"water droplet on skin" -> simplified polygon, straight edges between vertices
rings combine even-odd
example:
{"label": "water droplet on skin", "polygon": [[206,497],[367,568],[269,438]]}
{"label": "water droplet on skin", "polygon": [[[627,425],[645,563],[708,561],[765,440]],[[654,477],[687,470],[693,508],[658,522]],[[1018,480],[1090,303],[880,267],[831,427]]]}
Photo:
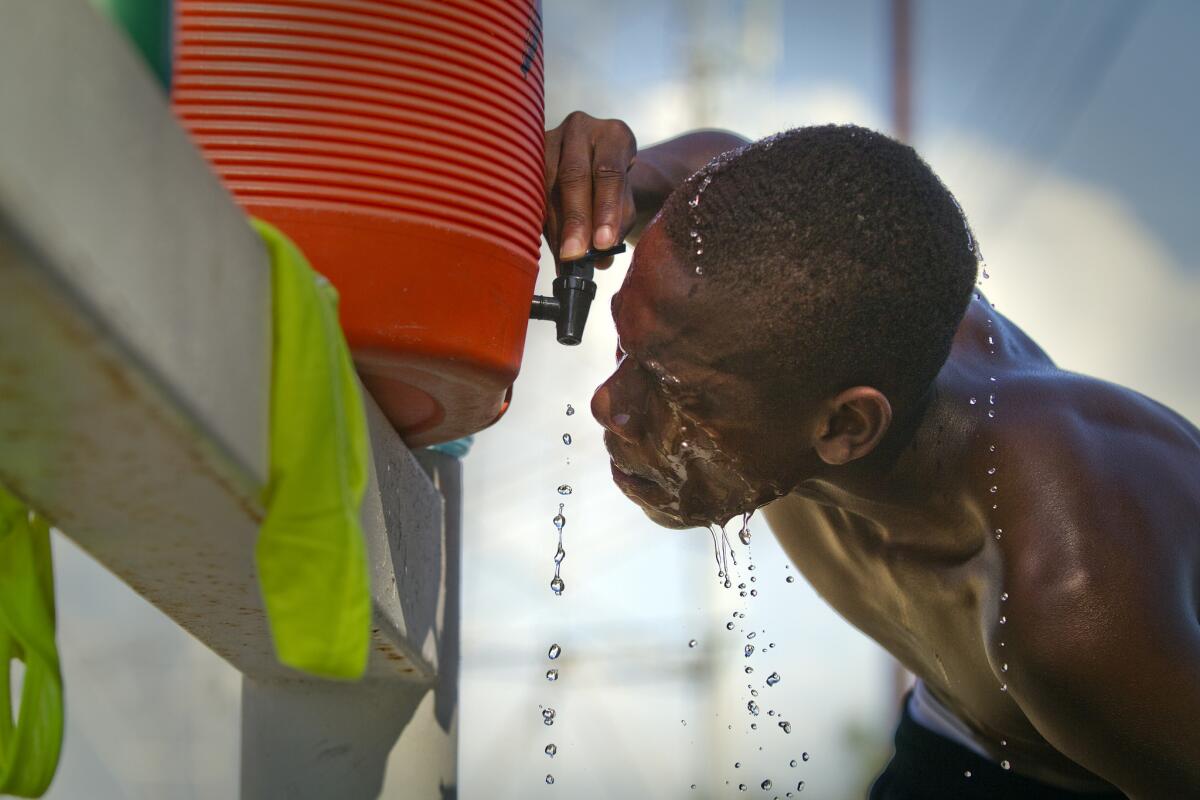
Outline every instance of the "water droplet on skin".
{"label": "water droplet on skin", "polygon": [[774,686],[780,682],[781,678],[777,672],[772,672],[767,678],[765,683],[769,686]]}
{"label": "water droplet on skin", "polygon": [[1000,766],[1001,764],[1002,769],[1007,770],[1011,770],[1011,763],[1007,760],[1002,760]]}
{"label": "water droplet on skin", "polygon": [[999,624],[1004,625],[1002,624],[1006,624],[1007,620],[1007,616],[1001,616],[999,619]]}
{"label": "water droplet on skin", "polygon": [[691,639],[688,643],[688,647],[690,648],[694,648],[696,647],[698,643],[696,639]]}
{"label": "water droplet on skin", "polygon": [[557,488],[557,492],[561,495],[570,495],[573,493],[573,489],[570,485],[566,484],[562,484]]}
{"label": "water droplet on skin", "polygon": [[805,752],[803,752],[801,757],[803,761],[808,762],[810,757],[809,753]]}
{"label": "water droplet on skin", "polygon": [[969,403],[970,405],[974,405],[978,402],[977,401],[976,397],[973,396],[969,398]]}
{"label": "water droplet on skin", "polygon": [[544,724],[548,726],[553,725],[556,714],[554,708],[545,708],[542,712]]}
{"label": "water droplet on skin", "polygon": [[734,622],[730,622],[726,624],[726,629],[732,631],[734,627]]}
{"label": "water droplet on skin", "polygon": [[759,708],[755,702],[752,700],[748,702],[747,707],[748,710],[751,715],[755,716],[759,715]]}
{"label": "water droplet on skin", "polygon": [[544,749],[545,754],[553,759],[557,752],[557,748],[555,744],[551,743],[546,745]]}
{"label": "water droplet on skin", "polygon": [[555,576],[550,583],[550,587],[556,596],[561,596],[565,588],[565,583],[559,576]]}
{"label": "water droplet on skin", "polygon": [[772,788],[772,784],[771,780],[767,779],[761,783],[761,788],[764,790],[768,790]]}
{"label": "water droplet on skin", "polygon": [[793,576],[788,575],[785,579],[786,583],[794,583],[794,576]]}
{"label": "water droplet on skin", "polygon": [[555,779],[551,774],[547,774],[545,778],[545,784],[555,784]]}
{"label": "water droplet on skin", "polygon": [[551,682],[557,682],[559,675],[558,669],[549,669],[546,673],[546,679]]}
{"label": "water droplet on skin", "polygon": [[564,433],[562,437],[562,442],[563,440],[564,445],[568,445],[572,444],[572,436],[568,433]]}
{"label": "water droplet on skin", "polygon": [[791,726],[789,722],[785,721],[780,721],[777,725],[781,728],[785,734],[791,734]]}
{"label": "water droplet on skin", "polygon": [[565,415],[570,416],[574,415],[575,411],[573,405],[567,403]]}
{"label": "water droplet on skin", "polygon": [[561,653],[561,647],[556,643],[552,644],[548,651],[548,659],[554,660],[558,658]]}
{"label": "water droplet on skin", "polygon": [[[1009,598],[1009,594],[1006,592],[1002,592],[1000,596],[1001,602],[1006,602]],[[1000,531],[998,528],[997,532],[999,533]]]}

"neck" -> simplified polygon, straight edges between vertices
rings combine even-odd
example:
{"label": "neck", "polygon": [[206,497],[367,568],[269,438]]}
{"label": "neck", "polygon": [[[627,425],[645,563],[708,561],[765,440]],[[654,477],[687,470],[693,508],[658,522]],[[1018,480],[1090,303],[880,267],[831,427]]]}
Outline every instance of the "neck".
{"label": "neck", "polygon": [[800,484],[795,493],[823,504],[831,505],[872,522],[884,545],[923,551],[941,557],[965,556],[977,551],[983,542],[982,526],[970,523],[977,515],[964,464],[974,435],[974,424],[962,412],[960,394],[949,387],[951,370],[943,369],[924,397],[897,420],[872,454],[843,466],[824,465],[819,474]]}

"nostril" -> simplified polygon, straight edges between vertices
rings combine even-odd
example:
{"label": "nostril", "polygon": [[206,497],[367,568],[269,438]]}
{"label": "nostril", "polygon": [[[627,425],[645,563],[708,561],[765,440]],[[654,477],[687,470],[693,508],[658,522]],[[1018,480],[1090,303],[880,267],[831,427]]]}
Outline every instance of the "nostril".
{"label": "nostril", "polygon": [[612,416],[612,421],[614,425],[622,427],[626,426],[629,422],[630,418],[629,414],[620,413]]}

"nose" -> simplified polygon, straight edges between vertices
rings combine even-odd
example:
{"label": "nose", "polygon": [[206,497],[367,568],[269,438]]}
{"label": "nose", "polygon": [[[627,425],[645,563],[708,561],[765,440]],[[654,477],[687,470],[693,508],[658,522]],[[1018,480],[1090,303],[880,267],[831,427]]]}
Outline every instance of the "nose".
{"label": "nose", "polygon": [[603,427],[630,444],[636,444],[640,437],[635,418],[628,403],[620,402],[619,369],[595,391],[591,403],[591,409],[593,416]]}

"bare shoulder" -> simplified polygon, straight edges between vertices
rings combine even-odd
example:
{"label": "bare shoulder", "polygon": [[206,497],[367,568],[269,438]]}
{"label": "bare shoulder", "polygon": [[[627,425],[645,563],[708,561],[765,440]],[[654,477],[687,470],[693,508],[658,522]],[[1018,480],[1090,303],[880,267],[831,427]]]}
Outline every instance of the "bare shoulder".
{"label": "bare shoulder", "polygon": [[1165,797],[1200,778],[1200,682],[1200,525],[1200,433],[1177,413],[1133,390],[1082,376],[1049,372],[1012,380],[997,400],[997,409],[1008,414],[996,437],[1004,451],[997,474],[997,515],[1006,531],[998,544],[1002,598],[988,631],[993,655],[1002,656],[1009,693],[1047,740],[1070,757],[1119,786],[1132,797]]}

